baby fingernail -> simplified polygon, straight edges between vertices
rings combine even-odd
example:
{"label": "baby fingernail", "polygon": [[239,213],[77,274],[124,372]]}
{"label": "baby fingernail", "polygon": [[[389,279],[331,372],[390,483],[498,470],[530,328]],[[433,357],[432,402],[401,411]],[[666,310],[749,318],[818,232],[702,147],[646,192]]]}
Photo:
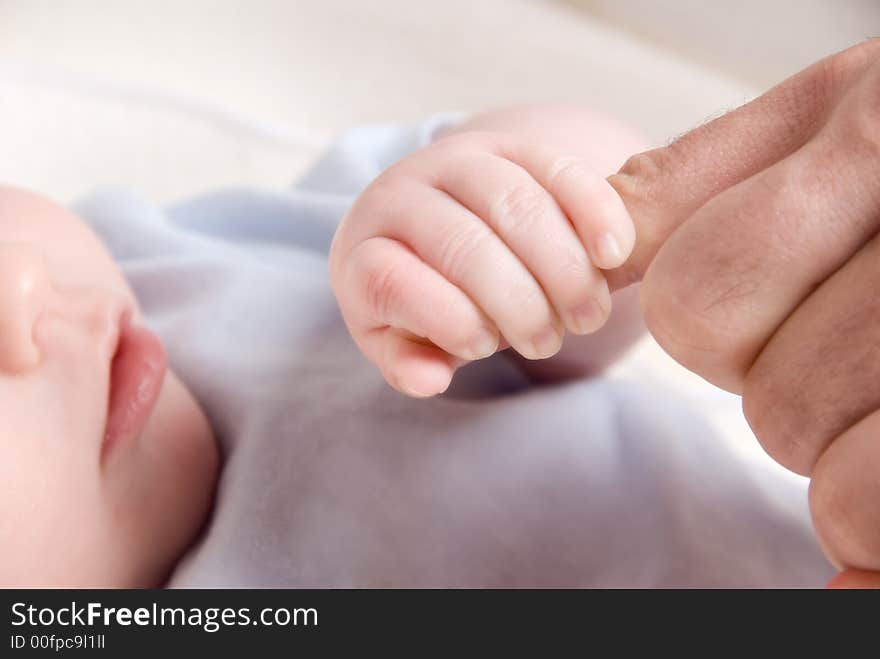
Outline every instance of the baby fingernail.
{"label": "baby fingernail", "polygon": [[605,232],[599,236],[596,242],[596,257],[598,262],[594,265],[598,267],[607,268],[616,267],[622,264],[625,260],[624,252],[614,234],[610,232]]}
{"label": "baby fingernail", "polygon": [[569,316],[570,320],[569,324],[573,332],[577,334],[588,334],[596,331],[604,324],[606,315],[603,309],[597,300],[591,298],[569,310]]}
{"label": "baby fingernail", "polygon": [[409,395],[418,398],[426,398],[434,396],[444,392],[449,384],[449,378],[447,373],[441,368],[425,368],[419,372],[413,373],[406,379],[398,381],[401,388]]}
{"label": "baby fingernail", "polygon": [[482,359],[490,356],[497,351],[499,340],[498,336],[493,332],[486,328],[482,328],[478,336],[469,346],[472,360]]}
{"label": "baby fingernail", "polygon": [[532,340],[535,358],[546,358],[556,353],[561,346],[561,338],[558,331],[555,326],[551,324],[546,327],[535,335]]}

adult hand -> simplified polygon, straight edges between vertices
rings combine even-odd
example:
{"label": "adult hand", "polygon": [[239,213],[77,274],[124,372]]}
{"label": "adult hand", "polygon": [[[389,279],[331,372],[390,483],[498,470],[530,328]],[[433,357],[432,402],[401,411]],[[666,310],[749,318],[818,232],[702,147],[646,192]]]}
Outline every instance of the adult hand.
{"label": "adult hand", "polygon": [[642,300],[648,327],[664,349],[686,367],[729,391],[741,393],[746,417],[764,447],[782,466],[811,477],[810,505],[819,541],[834,564],[865,570],[880,570],[880,275],[880,83],[880,39],[872,39],[815,64],[750,103],[687,134],[669,146],[635,156],[609,181],[619,191],[636,223],[638,238],[633,257],[607,278],[618,287],[643,277]]}

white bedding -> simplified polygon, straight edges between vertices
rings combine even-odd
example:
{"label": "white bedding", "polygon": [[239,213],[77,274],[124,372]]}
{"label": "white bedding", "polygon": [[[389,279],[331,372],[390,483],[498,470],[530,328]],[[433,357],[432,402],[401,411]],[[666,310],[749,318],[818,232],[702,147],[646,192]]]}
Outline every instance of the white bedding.
{"label": "white bedding", "polygon": [[586,103],[629,121],[658,143],[713,114],[738,104],[756,92],[753,87],[723,77],[673,53],[646,44],[566,4],[536,0],[450,0],[440,3],[381,0],[365,3],[336,0],[284,1],[205,0],[136,2],[9,0],[0,6],[0,178],[68,199],[109,181],[128,185],[155,199],[169,200],[229,183],[275,186],[289,181],[313,151],[295,139],[274,139],[276,135],[308,137],[309,146],[356,123],[391,120],[416,120],[442,110],[473,110],[504,103],[564,100]]}

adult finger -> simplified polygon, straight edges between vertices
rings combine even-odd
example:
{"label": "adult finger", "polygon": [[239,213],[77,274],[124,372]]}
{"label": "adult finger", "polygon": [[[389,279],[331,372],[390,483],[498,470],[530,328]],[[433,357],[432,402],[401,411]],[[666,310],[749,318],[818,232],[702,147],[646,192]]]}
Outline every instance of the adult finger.
{"label": "adult finger", "polygon": [[880,589],[880,572],[875,572],[850,569],[841,572],[832,579],[826,586],[829,589]]}
{"label": "adult finger", "polygon": [[813,469],[809,494],[810,509],[817,537],[827,556],[835,565],[873,571],[880,570],[880,469],[880,445],[877,440],[880,435],[880,412],[874,412],[837,437],[821,456]]}
{"label": "adult finger", "polygon": [[641,279],[657,251],[673,231],[708,201],[723,191],[769,167],[797,150],[821,129],[837,101],[880,54],[880,39],[872,39],[818,62],[741,107],[687,133],[668,146],[633,156],[609,181],[622,197],[635,223],[637,238],[633,254],[623,266],[606,274],[612,289],[620,288]]}
{"label": "adult finger", "polygon": [[880,377],[880,271],[880,237],[874,237],[848,262],[819,287],[785,321],[765,347],[746,376],[743,392],[744,412],[756,435],[767,451],[785,467],[808,476],[821,454],[833,439],[880,406],[880,392],[876,385]]}
{"label": "adult finger", "polygon": [[875,233],[880,222],[880,165],[880,65],[868,71],[844,96],[822,130],[808,143],[775,165],[730,188],[704,205],[668,239],[659,251],[645,276],[642,292],[647,325],[666,351],[688,368],[727,390],[740,392],[746,372],[776,329],[823,280],[837,270]]}

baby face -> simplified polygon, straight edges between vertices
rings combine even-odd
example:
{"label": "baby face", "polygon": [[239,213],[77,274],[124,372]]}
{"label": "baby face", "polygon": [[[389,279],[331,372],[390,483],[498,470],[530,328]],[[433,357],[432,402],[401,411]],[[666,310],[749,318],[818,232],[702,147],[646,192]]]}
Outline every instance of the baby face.
{"label": "baby face", "polygon": [[173,564],[197,534],[210,508],[219,460],[207,420],[191,395],[167,368],[160,340],[143,327],[134,294],[96,235],[77,217],[39,196],[0,186],[0,586],[159,586]]}

